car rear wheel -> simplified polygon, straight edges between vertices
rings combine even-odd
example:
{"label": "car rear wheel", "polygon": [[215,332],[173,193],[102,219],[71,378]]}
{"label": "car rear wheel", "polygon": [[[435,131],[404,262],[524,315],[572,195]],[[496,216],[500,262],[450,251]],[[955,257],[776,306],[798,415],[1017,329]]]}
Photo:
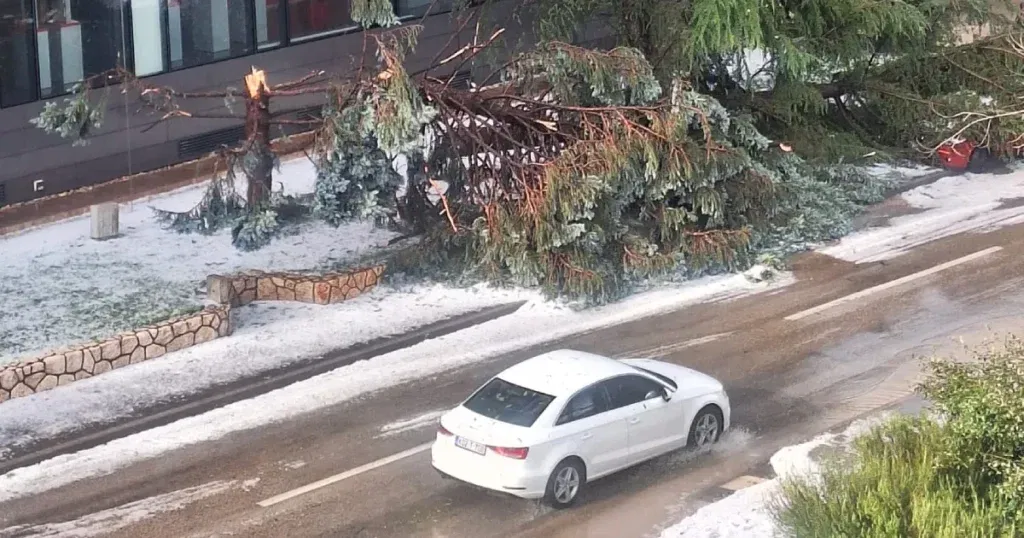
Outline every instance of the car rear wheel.
{"label": "car rear wheel", "polygon": [[693,448],[702,449],[710,446],[718,441],[723,430],[724,422],[721,412],[717,406],[709,405],[699,411],[691,424],[688,440],[688,446]]}
{"label": "car rear wheel", "polygon": [[550,475],[545,492],[544,502],[553,508],[562,509],[572,506],[578,499],[586,484],[586,473],[583,465],[579,460],[571,458],[559,463]]}

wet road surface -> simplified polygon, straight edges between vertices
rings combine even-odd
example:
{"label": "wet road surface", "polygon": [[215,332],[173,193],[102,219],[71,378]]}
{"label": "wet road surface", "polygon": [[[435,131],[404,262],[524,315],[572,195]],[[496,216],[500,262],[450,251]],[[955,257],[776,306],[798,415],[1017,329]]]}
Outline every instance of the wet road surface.
{"label": "wet road surface", "polygon": [[[1001,331],[1016,330],[1024,320],[1024,265],[1024,226],[982,235],[957,236],[923,246],[887,262],[856,265],[812,253],[794,261],[797,283],[780,290],[697,307],[578,336],[553,345],[519,352],[379,392],[290,421],[176,451],[105,477],[87,480],[46,493],[0,505],[0,537],[107,536],[130,538],[233,536],[279,538],[552,537],[623,538],[648,536],[712,499],[707,492],[740,475],[764,472],[764,462],[779,447],[799,442],[851,418],[907,399],[918,373],[918,357],[957,351]],[[493,374],[522,359],[559,346],[618,356],[650,356],[696,368],[722,379],[732,399],[734,429],[711,454],[676,453],[592,484],[580,506],[568,511],[551,511],[534,503],[488,493],[439,478],[430,466],[426,445],[433,437],[437,414],[457,402]],[[304,486],[351,470],[340,480],[309,492],[288,493]],[[265,507],[258,503],[283,494],[289,498]],[[410,455],[381,463],[381,459],[407,451]]]}

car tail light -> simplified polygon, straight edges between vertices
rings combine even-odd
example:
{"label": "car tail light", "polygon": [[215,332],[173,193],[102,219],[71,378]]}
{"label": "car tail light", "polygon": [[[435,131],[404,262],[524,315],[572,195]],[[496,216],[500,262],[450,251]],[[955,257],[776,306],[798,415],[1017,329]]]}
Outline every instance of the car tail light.
{"label": "car tail light", "polygon": [[439,435],[446,436],[451,436],[453,435],[451,431],[447,430],[444,426],[439,423],[438,425],[437,432]]}
{"label": "car tail light", "polygon": [[513,448],[489,446],[488,448],[493,452],[499,455],[513,459],[521,460],[526,459],[530,448],[522,447]]}

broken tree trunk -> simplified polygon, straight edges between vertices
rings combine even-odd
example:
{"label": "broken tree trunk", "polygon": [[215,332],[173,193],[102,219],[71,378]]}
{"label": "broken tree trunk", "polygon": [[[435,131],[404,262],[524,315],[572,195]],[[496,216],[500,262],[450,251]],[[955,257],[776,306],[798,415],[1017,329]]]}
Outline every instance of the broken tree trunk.
{"label": "broken tree trunk", "polygon": [[247,199],[247,206],[251,209],[263,206],[269,201],[271,191],[274,160],[270,144],[271,115],[270,108],[270,92],[264,71],[253,68],[252,72],[245,77],[245,96],[246,114],[245,118],[246,154],[243,158],[243,166],[248,180]]}

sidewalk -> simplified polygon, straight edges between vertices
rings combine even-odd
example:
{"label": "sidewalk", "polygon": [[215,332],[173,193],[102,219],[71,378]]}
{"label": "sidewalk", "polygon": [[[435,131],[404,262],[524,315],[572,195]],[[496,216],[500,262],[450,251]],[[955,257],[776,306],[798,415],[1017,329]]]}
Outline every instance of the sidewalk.
{"label": "sidewalk", "polygon": [[[317,357],[305,357],[293,363],[250,372],[232,381],[206,384],[192,392],[184,392],[185,387],[163,384],[160,373],[144,366],[157,363],[143,363],[119,372],[125,374],[115,380],[112,372],[95,382],[107,384],[107,391],[80,383],[60,388],[60,392],[47,392],[5,403],[0,425],[0,474],[57,456],[88,449],[130,434],[164,425],[242,400],[248,399],[339,368],[415,345],[428,339],[440,337],[511,314],[524,305],[525,300],[481,309],[425,325],[398,335],[383,337],[349,346],[341,346]],[[26,431],[21,427],[30,426],[18,417],[46,420],[34,412],[35,408],[51,409],[69,404],[75,405],[60,417],[64,422],[54,421],[41,431]],[[158,393],[150,392],[151,400],[141,399],[139,394],[123,393],[125,387],[154,387]],[[133,405],[119,410],[113,400],[119,394]],[[79,393],[72,394],[73,389],[80,389]],[[55,405],[40,405],[47,401]],[[32,426],[42,426],[37,421]]]}

